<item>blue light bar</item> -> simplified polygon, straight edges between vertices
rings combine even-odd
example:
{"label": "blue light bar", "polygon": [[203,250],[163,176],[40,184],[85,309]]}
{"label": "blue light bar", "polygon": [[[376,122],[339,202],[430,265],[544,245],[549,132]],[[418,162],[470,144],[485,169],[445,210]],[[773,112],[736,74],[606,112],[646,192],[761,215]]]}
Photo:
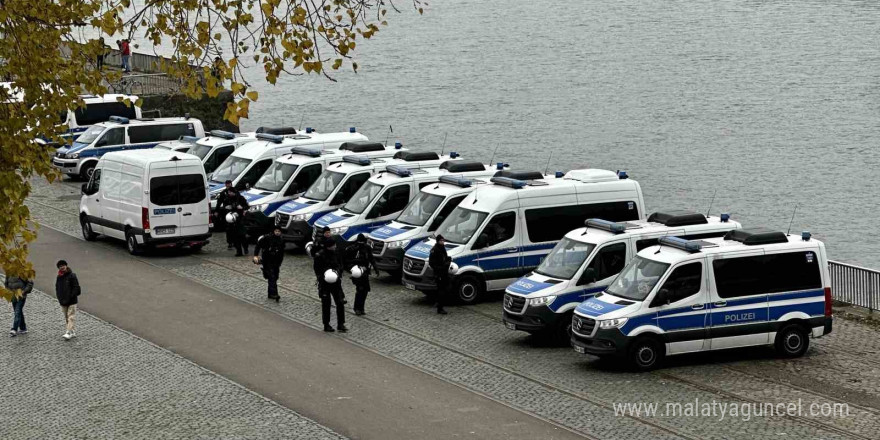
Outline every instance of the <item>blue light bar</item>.
{"label": "blue light bar", "polygon": [[557,171],[556,170],[555,175],[556,178],[560,178],[564,177],[565,173],[561,171]]}
{"label": "blue light bar", "polygon": [[620,180],[624,180],[629,178],[628,173],[627,175],[626,171],[618,171],[618,173],[617,173]]}
{"label": "blue light bar", "polygon": [[504,166],[505,165],[501,162],[498,162],[496,165],[496,169],[499,170],[503,170]]}
{"label": "blue light bar", "polygon": [[189,143],[195,143],[201,138],[199,138],[195,136],[181,136],[178,141]]}
{"label": "blue light bar", "polygon": [[387,165],[386,168],[386,172],[392,173],[401,177],[407,177],[411,176],[412,172],[410,169],[396,165]]}
{"label": "blue light bar", "polygon": [[372,164],[369,158],[365,156],[355,155],[347,155],[343,157],[343,161],[347,163],[351,163],[365,166]]}
{"label": "blue light bar", "polygon": [[721,215],[720,213],[720,221],[724,223],[728,222],[730,218],[730,214],[726,213],[722,213]]}
{"label": "blue light bar", "polygon": [[445,183],[465,188],[472,186],[472,181],[468,179],[452,176],[441,176],[439,180],[441,183]]}
{"label": "blue light bar", "polygon": [[233,139],[235,138],[235,134],[227,131],[219,130],[211,130],[209,134],[214,137],[218,137],[226,139]]}
{"label": "blue light bar", "polygon": [[296,147],[291,147],[291,153],[294,154],[303,155],[313,157],[320,157],[322,152],[320,148]]}
{"label": "blue light bar", "polygon": [[395,149],[401,149],[403,146],[401,142],[395,142]]}
{"label": "blue light bar", "polygon": [[489,181],[497,185],[508,187],[515,189],[521,189],[527,185],[527,182],[520,180],[510,178],[506,177],[493,177]]}
{"label": "blue light bar", "polygon": [[312,127],[306,127],[306,131],[307,135],[308,133],[312,133],[314,131]]}
{"label": "blue light bar", "polygon": [[459,157],[460,155],[456,152],[452,151],[451,153],[450,151],[449,157],[453,159]]}
{"label": "blue light bar", "polygon": [[256,134],[256,139],[267,141],[275,143],[282,143],[284,138],[283,137],[283,136],[278,135],[274,135],[266,133],[260,133]]}
{"label": "blue light bar", "polygon": [[607,231],[616,234],[623,233],[626,229],[626,225],[605,220],[593,218],[594,219],[587,219],[584,223],[586,227]]}
{"label": "blue light bar", "polygon": [[117,116],[110,116],[108,119],[109,122],[113,122],[121,124],[129,124],[129,119],[125,117]]}
{"label": "blue light bar", "polygon": [[811,237],[811,233],[808,231],[803,231],[801,235],[803,241],[809,241]]}
{"label": "blue light bar", "polygon": [[349,130],[350,133],[356,133],[356,127],[350,127]]}
{"label": "blue light bar", "polygon": [[658,240],[660,244],[672,247],[678,249],[693,253],[694,252],[698,252],[703,248],[698,242],[694,241],[690,241],[677,237],[662,237]]}

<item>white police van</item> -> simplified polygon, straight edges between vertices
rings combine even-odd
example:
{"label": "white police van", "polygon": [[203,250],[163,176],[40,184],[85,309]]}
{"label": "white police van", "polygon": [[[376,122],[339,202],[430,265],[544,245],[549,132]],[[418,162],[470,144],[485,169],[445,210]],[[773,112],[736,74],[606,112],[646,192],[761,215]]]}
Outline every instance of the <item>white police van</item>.
{"label": "white police van", "polygon": [[[109,121],[111,116],[125,117],[131,119],[137,119],[142,117],[142,109],[133,104],[138,100],[138,96],[119,94],[105,94],[100,96],[94,95],[80,95],[85,106],[70,110],[61,115],[61,123],[69,128],[66,136],[70,141],[74,141],[79,135],[91,126],[101,122]],[[123,101],[127,99],[132,103],[129,107]]]}
{"label": "white police van", "polygon": [[314,222],[323,215],[338,209],[347,202],[354,193],[372,176],[378,172],[383,172],[388,165],[396,165],[408,168],[418,168],[439,167],[443,162],[452,161],[458,158],[457,152],[442,156],[432,152],[417,153],[400,155],[397,159],[391,158],[371,158],[360,155],[348,155],[343,157],[343,162],[328,167],[315,183],[301,196],[285,203],[275,211],[276,225],[281,226],[284,240],[302,246],[312,239]]}
{"label": "white police van", "polygon": [[[216,206],[216,200],[223,189],[226,180],[230,180],[235,188],[240,191],[247,190],[252,186],[272,167],[275,160],[280,157],[291,154],[293,148],[298,147],[302,155],[309,156],[326,149],[334,149],[348,142],[359,142],[368,140],[366,136],[356,132],[355,127],[351,127],[348,132],[322,134],[309,131],[305,134],[285,135],[275,135],[267,133],[259,133],[255,135],[256,141],[250,142],[236,150],[209,175],[209,182],[212,204],[212,208]],[[280,170],[272,169],[272,176],[279,175],[285,177]],[[291,172],[297,169],[288,167],[286,171]],[[315,176],[320,175],[320,170]]]}
{"label": "white police van", "polygon": [[725,237],[690,241],[675,237],[660,238],[659,245],[643,249],[606,289],[578,306],[572,320],[572,344],[576,351],[601,356],[618,356],[627,358],[636,369],[645,370],[657,367],[667,355],[749,346],[772,345],[784,356],[793,357],[803,355],[809,347],[809,337],[820,337],[832,331],[832,303],[828,263],[824,244],[811,238],[807,231],[798,237],[760,227],[730,231]]}
{"label": "white police van", "polygon": [[[454,297],[466,304],[476,303],[486,291],[501,290],[520,277],[533,270],[567,232],[581,225],[588,218],[604,218],[612,222],[645,219],[644,200],[640,186],[623,172],[592,169],[582,169],[545,176],[538,172],[521,172],[505,171],[490,180],[493,184],[479,187],[465,198],[439,226],[435,233],[445,237],[448,255],[458,267],[451,279]],[[406,288],[428,292],[437,290],[433,272],[426,262],[435,239],[431,238],[407,250],[403,264],[403,283]]]}
{"label": "white police van", "polygon": [[162,142],[156,145],[153,149],[185,153],[191,149],[199,139],[198,137],[190,136],[182,136],[178,140]]}
{"label": "white police van", "polygon": [[[459,204],[469,194],[479,185],[488,184],[489,180],[470,177],[441,176],[438,183],[423,187],[419,193],[392,222],[371,232],[368,236],[368,243],[374,256],[375,265],[379,269],[394,274],[401,274],[404,254],[410,248],[429,237]],[[484,165],[478,162],[449,163],[446,169],[451,173],[467,171],[476,171],[485,169]],[[499,163],[496,170],[504,170],[503,165]]]}
{"label": "white police van", "polygon": [[146,248],[183,247],[198,249],[208,243],[210,224],[206,178],[200,160],[192,155],[166,150],[149,149],[107,153],[99,160],[88,183],[83,184],[80,206],[80,220],[83,237],[91,242],[99,234],[125,240],[129,252],[135,254]]}
{"label": "white police van", "polygon": [[408,153],[399,142],[393,147],[377,142],[343,142],[338,149],[294,148],[290,154],[278,158],[250,190],[242,193],[251,207],[245,218],[245,225],[249,236],[257,236],[266,232],[275,223],[275,211],[289,201],[293,200],[304,194],[319,178],[325,169],[331,165],[341,163],[345,157],[356,154],[368,159],[379,158],[389,158]]}
{"label": "white police van", "polygon": [[518,330],[551,338],[557,341],[568,343],[573,312],[577,305],[605,289],[630,260],[642,249],[657,244],[660,237],[675,236],[690,240],[725,236],[728,231],[741,228],[740,223],[729,220],[729,215],[723,214],[718,217],[707,217],[701,214],[687,211],[670,210],[651,214],[645,222],[641,220],[617,223],[599,219],[590,219],[585,222],[585,227],[572,230],[559,242],[535,270],[507,287],[503,303],[503,322],[510,330]]}
{"label": "white police van", "polygon": [[422,188],[437,183],[442,176],[450,176],[465,178],[489,178],[495,171],[484,166],[482,170],[451,172],[446,169],[436,168],[419,169],[415,170],[396,165],[390,165],[382,172],[370,178],[350,199],[343,207],[321,217],[316,221],[313,235],[317,236],[319,229],[329,227],[332,235],[337,236],[344,240],[353,241],[361,233],[366,234],[387,224],[397,217]]}
{"label": "white police van", "polygon": [[81,134],[69,149],[65,148],[58,149],[52,162],[62,173],[88,179],[102,155],[109,152],[152,148],[160,142],[176,140],[183,136],[204,136],[204,129],[201,121],[191,118],[153,118],[131,119],[115,116],[111,116],[109,121],[94,125]]}
{"label": "white police van", "polygon": [[200,158],[202,161],[206,174],[210,175],[236,150],[242,146],[250,142],[256,141],[255,133],[236,133],[220,130],[212,130],[204,137],[197,140],[188,152]]}

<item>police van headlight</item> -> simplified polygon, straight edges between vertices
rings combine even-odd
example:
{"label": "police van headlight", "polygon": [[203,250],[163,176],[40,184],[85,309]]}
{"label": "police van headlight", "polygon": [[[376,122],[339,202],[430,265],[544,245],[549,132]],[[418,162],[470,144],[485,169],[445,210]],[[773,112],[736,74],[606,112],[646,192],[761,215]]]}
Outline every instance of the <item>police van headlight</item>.
{"label": "police van headlight", "polygon": [[350,227],[339,227],[335,228],[330,228],[330,231],[332,235],[341,235],[346,233],[349,228]]}
{"label": "police van headlight", "polygon": [[387,242],[387,246],[389,249],[400,248],[404,248],[409,244],[411,240],[402,240],[398,241]]}
{"label": "police van headlight", "polygon": [[552,303],[556,299],[556,295],[549,295],[547,296],[537,297],[528,299],[529,306],[535,306],[548,305]]}
{"label": "police van headlight", "polygon": [[68,154],[66,155],[68,159],[78,159],[80,155],[79,153],[71,153],[73,154]]}
{"label": "police van headlight", "polygon": [[249,212],[262,212],[267,208],[268,204],[256,204],[258,205],[253,205],[249,207]]}
{"label": "police van headlight", "polygon": [[309,214],[294,214],[290,216],[291,220],[298,221],[306,221],[308,217]]}
{"label": "police van headlight", "polygon": [[599,328],[603,329],[618,328],[622,326],[627,322],[627,318],[616,318],[614,319],[603,320],[599,321]]}

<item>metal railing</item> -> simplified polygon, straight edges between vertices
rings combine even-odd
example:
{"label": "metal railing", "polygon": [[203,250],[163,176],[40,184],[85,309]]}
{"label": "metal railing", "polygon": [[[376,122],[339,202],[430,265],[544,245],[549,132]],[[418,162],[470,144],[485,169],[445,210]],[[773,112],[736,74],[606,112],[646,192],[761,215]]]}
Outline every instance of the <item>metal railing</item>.
{"label": "metal railing", "polygon": [[832,290],[832,295],[835,300],[867,308],[872,313],[880,303],[880,271],[834,261],[829,261],[829,268]]}
{"label": "metal railing", "polygon": [[110,84],[110,89],[115,93],[143,96],[160,95],[171,95],[180,93],[181,86],[178,80],[170,77],[163,73],[157,73],[155,74],[131,74],[123,76],[119,81]]}

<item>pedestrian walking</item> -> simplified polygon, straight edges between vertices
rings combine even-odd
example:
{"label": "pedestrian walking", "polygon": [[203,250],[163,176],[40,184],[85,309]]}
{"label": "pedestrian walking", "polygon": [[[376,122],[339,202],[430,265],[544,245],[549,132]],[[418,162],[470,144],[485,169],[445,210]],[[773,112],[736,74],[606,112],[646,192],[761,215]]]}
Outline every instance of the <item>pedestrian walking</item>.
{"label": "pedestrian walking", "polygon": [[28,331],[23,311],[28,294],[32,291],[34,285],[33,281],[18,277],[7,275],[4,282],[4,287],[13,292],[20,291],[20,296],[12,298],[12,303],[14,314],[13,323],[10,332],[11,337],[27,334]]}
{"label": "pedestrian walking", "polygon": [[356,294],[353,308],[356,315],[360,316],[365,314],[365,304],[366,298],[371,289],[369,277],[371,273],[371,269],[375,269],[375,261],[371,249],[368,245],[366,236],[363,234],[359,234],[356,239],[355,243],[348,246],[345,252],[347,265],[350,265],[350,269],[352,274],[352,282],[355,286]]}
{"label": "pedestrian walking", "polygon": [[122,61],[122,68],[125,73],[131,73],[130,60],[131,52],[130,47],[130,43],[128,39],[123,39],[120,43],[119,48]]}
{"label": "pedestrian walking", "polygon": [[[227,204],[227,192],[233,188],[232,181],[227,179],[224,184],[224,190],[219,194],[214,214],[215,218],[214,223],[215,226],[220,225],[226,225],[226,214],[231,211],[231,202]],[[232,250],[234,246],[231,236],[228,232],[228,226],[224,226],[224,228],[227,232],[226,237],[227,249]]]}
{"label": "pedestrian walking", "polygon": [[[221,195],[226,194],[222,201],[224,207],[227,211],[225,218],[227,225],[226,235],[228,244],[231,242],[236,251],[235,256],[248,255],[248,243],[246,239],[246,235],[244,223],[244,216],[249,206],[247,201],[238,191],[231,187],[227,187]],[[220,206],[221,201],[218,196],[218,206]]]}
{"label": "pedestrian walking", "polygon": [[63,338],[67,340],[76,337],[74,321],[78,302],[78,297],[81,293],[81,289],[76,275],[70,268],[65,260],[60,260],[55,264],[58,269],[58,273],[55,284],[56,296],[65,318],[66,328]]}
{"label": "pedestrian walking", "polygon": [[[322,319],[325,333],[337,331],[330,325],[330,315],[331,301],[336,305],[337,326],[338,332],[346,332],[344,306],[342,301],[343,293],[341,282],[341,263],[337,253],[335,240],[325,239],[321,245],[317,245],[313,245],[311,250],[314,257],[314,268],[318,282],[318,293],[322,303]],[[320,246],[322,249],[314,250]]]}
{"label": "pedestrian walking", "polygon": [[451,263],[451,259],[447,254],[445,246],[445,238],[441,235],[437,235],[435,239],[435,244],[430,252],[428,264],[432,269],[437,287],[436,299],[437,301],[437,313],[445,315],[447,313],[444,307],[448,301],[449,279],[449,268]]}
{"label": "pedestrian walking", "polygon": [[264,278],[268,280],[268,299],[274,299],[277,303],[280,299],[277,287],[277,283],[280,272],[280,267],[284,258],[285,244],[281,236],[281,230],[280,226],[275,226],[272,232],[259,237],[255,248],[253,260],[255,264],[262,264],[262,270]]}

